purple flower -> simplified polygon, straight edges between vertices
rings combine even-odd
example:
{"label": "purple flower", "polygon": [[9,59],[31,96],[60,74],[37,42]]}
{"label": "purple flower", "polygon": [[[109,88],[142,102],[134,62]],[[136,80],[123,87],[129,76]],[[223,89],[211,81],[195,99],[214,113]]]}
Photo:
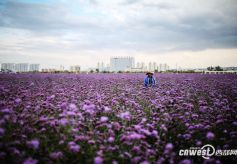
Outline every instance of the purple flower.
{"label": "purple flower", "polygon": [[128,111],[121,113],[117,116],[124,120],[129,120],[127,121],[131,120],[131,116],[129,111]]}
{"label": "purple flower", "polygon": [[158,131],[156,130],[154,130],[150,133],[155,137],[159,136],[158,135]]}
{"label": "purple flower", "polygon": [[62,120],[61,118],[58,122],[59,124],[64,126],[68,124],[68,120],[64,118]]}
{"label": "purple flower", "polygon": [[191,164],[192,162],[188,159],[184,159],[186,160],[182,160],[179,164]]}
{"label": "purple flower", "polygon": [[23,164],[37,164],[39,162],[37,160],[30,158],[26,158],[28,159],[24,160]]}
{"label": "purple flower", "polygon": [[3,136],[5,132],[5,129],[1,128],[0,129],[0,136]]}
{"label": "purple flower", "polygon": [[103,158],[99,156],[98,156],[94,158],[94,164],[103,164]]}
{"label": "purple flower", "polygon": [[112,160],[112,164],[118,164],[118,162],[114,160],[113,162]]}
{"label": "purple flower", "polygon": [[95,105],[93,104],[85,104],[83,107],[84,110],[87,111],[91,111],[95,110]]}
{"label": "purple flower", "polygon": [[66,112],[67,116],[75,116],[77,114],[73,111],[68,111]]}
{"label": "purple flower", "polygon": [[115,123],[112,123],[114,129],[117,131],[121,129],[121,125],[117,122],[113,122]]}
{"label": "purple flower", "polygon": [[32,140],[27,142],[28,149],[29,148],[34,149],[38,149],[40,144],[39,140],[35,139]]}
{"label": "purple flower", "polygon": [[[194,146],[202,147],[208,141],[219,140],[223,143],[212,142],[217,149],[229,150],[237,138],[236,126],[237,128],[237,116],[233,115],[237,106],[237,85],[236,75],[212,75],[190,74],[158,74],[158,82],[156,87],[143,89],[142,85],[145,75],[140,73],[128,74],[83,74],[44,74],[40,73],[28,74],[10,74],[0,73],[0,80],[0,122],[0,140],[5,139],[0,142],[0,161],[7,160],[10,154],[13,163],[25,162],[32,163],[42,162],[47,163],[67,162],[71,164],[74,160],[80,162],[111,163],[115,160],[133,163],[180,163],[188,164],[196,161],[196,159],[187,159],[179,157],[175,151],[176,145],[181,148],[186,148],[188,143]],[[212,161],[203,160],[205,162],[218,162],[217,158],[212,158]],[[31,136],[40,136],[45,139],[35,139]],[[113,157],[114,152],[118,152],[118,157]],[[235,156],[230,156],[230,161],[235,160]],[[215,134],[216,130],[220,131],[219,135]],[[46,139],[53,142],[42,142]],[[208,119],[210,115],[214,119]],[[46,151],[48,154],[41,155]],[[227,124],[229,126],[218,126]],[[197,137],[202,136],[204,131],[204,137]],[[30,86],[33,81],[34,85]]]}
{"label": "purple flower", "polygon": [[151,163],[147,161],[143,161],[139,164],[149,164]]}
{"label": "purple flower", "polygon": [[138,140],[144,138],[145,138],[145,136],[137,133],[132,133],[126,136],[127,141],[128,140]]}
{"label": "purple flower", "polygon": [[16,104],[17,103],[21,103],[22,100],[20,98],[16,98],[18,99],[15,99]]}
{"label": "purple flower", "polygon": [[76,105],[71,103],[70,105],[69,103],[69,109],[73,111],[77,110],[77,106]]}
{"label": "purple flower", "polygon": [[206,138],[209,140],[213,140],[215,138],[215,134],[211,132],[209,132],[206,134]]}
{"label": "purple flower", "polygon": [[201,141],[197,141],[196,144],[197,146],[201,146],[202,144],[202,142]]}
{"label": "purple flower", "polygon": [[68,143],[68,148],[70,151],[70,152],[74,153],[78,153],[80,150],[80,146],[75,143],[75,142],[72,141]]}
{"label": "purple flower", "polygon": [[85,141],[89,140],[89,137],[84,135],[77,135],[79,136],[75,136],[75,140],[73,141]]}
{"label": "purple flower", "polygon": [[112,111],[112,109],[106,106],[104,108],[104,112],[107,112],[105,113]]}
{"label": "purple flower", "polygon": [[110,143],[114,142],[115,138],[113,137],[109,137],[108,140],[109,144]]}
{"label": "purple flower", "polygon": [[55,97],[55,95],[50,95],[52,96],[48,96],[47,99],[49,101],[53,100]]}
{"label": "purple flower", "polygon": [[9,150],[11,155],[14,156],[20,156],[21,154],[21,153],[18,149],[14,147],[10,147]]}
{"label": "purple flower", "polygon": [[104,123],[102,122],[107,122],[108,121],[108,117],[104,116],[103,115],[100,119],[100,122]]}
{"label": "purple flower", "polygon": [[92,116],[93,114],[94,116],[96,106],[93,104],[88,104],[90,105],[86,104],[85,104],[82,109],[86,111],[85,112]]}
{"label": "purple flower", "polygon": [[11,114],[13,111],[10,109],[6,108],[6,109],[1,110],[2,113],[7,114]]}
{"label": "purple flower", "polygon": [[173,144],[171,143],[167,143],[165,147],[165,150],[172,150],[173,148]]}
{"label": "purple flower", "polygon": [[205,106],[200,106],[200,107],[199,111],[203,113],[205,113],[207,111],[207,107]]}
{"label": "purple flower", "polygon": [[237,121],[234,121],[232,124],[235,126],[237,126]]}
{"label": "purple flower", "polygon": [[53,152],[49,154],[51,155],[49,155],[51,159],[58,160],[58,159],[62,159],[63,157],[63,153],[59,151],[57,152]]}
{"label": "purple flower", "polygon": [[186,140],[187,140],[191,139],[192,135],[188,133],[187,134],[183,134],[183,138]]}
{"label": "purple flower", "polygon": [[140,132],[141,133],[146,135],[149,136],[151,135],[151,132],[149,130],[145,129],[141,129]]}
{"label": "purple flower", "polygon": [[90,140],[89,139],[88,144],[95,144],[95,141],[94,140]]}
{"label": "purple flower", "polygon": [[60,140],[58,144],[60,145],[64,144],[64,140]]}

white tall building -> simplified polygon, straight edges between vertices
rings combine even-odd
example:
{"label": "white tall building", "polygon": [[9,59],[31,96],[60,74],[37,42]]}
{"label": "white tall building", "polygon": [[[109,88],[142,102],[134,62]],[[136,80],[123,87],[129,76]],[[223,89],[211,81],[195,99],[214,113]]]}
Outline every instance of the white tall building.
{"label": "white tall building", "polygon": [[2,63],[1,65],[1,69],[4,71],[15,71],[15,64],[13,63]]}
{"label": "white tall building", "polygon": [[108,66],[104,66],[106,65],[102,62],[100,64],[98,61],[97,66],[97,70],[98,68],[99,72],[106,71],[108,69],[106,67]]}
{"label": "white tall building", "polygon": [[106,65],[105,71],[110,71],[110,66],[111,65],[107,64]]}
{"label": "white tall building", "polygon": [[115,71],[116,72],[121,71],[125,71],[130,69],[134,67],[135,63],[135,59],[132,57],[113,57],[111,58],[110,59],[110,67],[111,71]]}
{"label": "white tall building", "polygon": [[100,67],[100,63],[98,61],[97,65],[97,69],[101,68]]}
{"label": "white tall building", "polygon": [[154,63],[153,61],[152,66],[153,71],[157,70],[157,65],[155,61]]}
{"label": "white tall building", "polygon": [[40,65],[38,64],[30,64],[29,67],[29,71],[32,72],[36,72],[34,71],[39,72],[40,68],[39,69]]}
{"label": "white tall building", "polygon": [[29,70],[29,64],[27,63],[17,63],[19,64],[15,64],[15,71],[18,72],[28,72]]}
{"label": "white tall building", "polygon": [[147,71],[147,67],[143,61],[140,65],[140,66],[142,69],[142,71]]}
{"label": "white tall building", "polygon": [[157,69],[157,65],[156,62],[151,63],[153,62],[149,62],[148,67],[148,71],[152,71],[153,72]]}
{"label": "white tall building", "polygon": [[139,66],[141,66],[139,62],[138,61],[136,67],[139,68],[141,67]]}
{"label": "white tall building", "polygon": [[158,71],[161,72],[165,72],[169,70],[169,66],[165,63],[163,64],[159,64]]}
{"label": "white tall building", "polygon": [[59,71],[64,71],[64,67],[65,66],[61,65],[60,64]]}
{"label": "white tall building", "polygon": [[137,62],[136,66],[134,69],[133,67],[131,71],[134,72],[143,72],[147,71],[147,68],[144,62]]}
{"label": "white tall building", "polygon": [[151,71],[153,71],[152,67],[152,63],[150,61],[148,65],[148,70]]}
{"label": "white tall building", "polygon": [[71,72],[78,73],[80,72],[80,66],[78,65],[74,65],[76,66],[71,66],[70,69]]}

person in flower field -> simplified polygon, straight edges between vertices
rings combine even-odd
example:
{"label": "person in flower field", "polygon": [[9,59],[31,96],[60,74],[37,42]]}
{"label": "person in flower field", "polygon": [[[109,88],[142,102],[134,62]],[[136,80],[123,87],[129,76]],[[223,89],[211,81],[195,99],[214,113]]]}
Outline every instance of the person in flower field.
{"label": "person in flower field", "polygon": [[144,80],[144,86],[146,87],[151,86],[155,86],[156,85],[156,81],[154,75],[154,73],[152,72],[147,72],[146,75],[147,75],[145,79]]}

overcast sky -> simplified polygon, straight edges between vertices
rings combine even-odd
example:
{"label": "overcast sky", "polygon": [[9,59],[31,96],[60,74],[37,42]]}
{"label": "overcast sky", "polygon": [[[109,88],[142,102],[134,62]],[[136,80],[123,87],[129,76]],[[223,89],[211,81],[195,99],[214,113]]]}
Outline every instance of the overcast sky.
{"label": "overcast sky", "polygon": [[97,62],[102,61],[109,63],[110,56],[134,56],[137,62],[143,62],[147,63],[150,61],[160,63],[168,63],[171,67],[175,67],[176,63],[182,67],[206,67],[211,65],[232,66],[237,66],[237,0],[118,0],[0,0],[0,62],[17,62],[40,63],[42,67],[53,67],[61,64],[67,66],[77,64],[81,65],[83,69],[90,67],[95,67]]}

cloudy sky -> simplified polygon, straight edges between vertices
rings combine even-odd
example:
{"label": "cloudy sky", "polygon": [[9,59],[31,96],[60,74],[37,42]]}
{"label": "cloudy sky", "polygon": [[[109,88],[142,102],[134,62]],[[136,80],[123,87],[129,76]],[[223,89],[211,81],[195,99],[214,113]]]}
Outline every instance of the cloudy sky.
{"label": "cloudy sky", "polygon": [[137,62],[145,62],[154,61],[158,63],[168,63],[171,67],[175,67],[176,63],[182,67],[206,67],[211,65],[232,66],[237,66],[237,0],[231,0],[136,0],[0,0],[0,62],[17,62],[40,63],[42,67],[53,67],[61,64],[66,66],[77,64],[81,65],[83,69],[95,66],[98,61],[108,63],[111,56],[134,56]]}

